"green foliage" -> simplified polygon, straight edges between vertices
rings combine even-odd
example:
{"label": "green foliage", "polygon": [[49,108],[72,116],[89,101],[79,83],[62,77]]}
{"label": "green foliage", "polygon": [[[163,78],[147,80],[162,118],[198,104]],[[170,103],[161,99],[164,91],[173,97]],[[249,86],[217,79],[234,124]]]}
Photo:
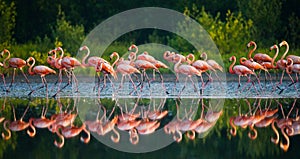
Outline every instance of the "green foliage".
{"label": "green foliage", "polygon": [[4,48],[8,48],[13,42],[14,41],[13,38],[14,30],[16,22],[16,9],[14,1],[9,4],[6,4],[6,2],[2,0],[0,0],[0,23],[1,21],[0,30],[0,49],[3,50]]}
{"label": "green foliage", "polygon": [[195,4],[191,9],[185,8],[184,14],[193,18],[200,23],[209,34],[216,44],[221,54],[228,54],[233,52],[242,52],[245,47],[245,45],[249,40],[251,36],[253,23],[250,19],[248,20],[244,19],[241,12],[233,13],[229,10],[227,11],[225,21],[220,20],[220,12],[214,17],[209,13],[205,11],[204,6],[200,11]]}
{"label": "green foliage", "polygon": [[36,64],[38,64],[47,65],[46,60],[49,50],[54,47],[50,40],[46,35],[43,39],[39,38],[38,38],[33,42],[29,42],[25,44],[12,45],[11,48],[10,53],[11,51],[11,57],[18,57],[26,60],[30,55],[36,59]]}
{"label": "green foliage", "polygon": [[251,0],[247,1],[237,1],[238,3],[239,10],[242,11],[244,15],[248,18],[253,20],[254,28],[254,32],[253,37],[258,40],[256,41],[262,41],[263,43],[272,42],[270,41],[274,42],[276,38],[277,39],[280,34],[282,27],[280,18],[281,12],[282,4],[281,0]]}
{"label": "green foliage", "polygon": [[56,25],[52,32],[53,36],[56,40],[55,44],[57,45],[55,46],[62,46],[65,50],[66,52],[73,53],[73,56],[75,52],[76,54],[81,44],[85,37],[84,29],[83,25],[71,25],[71,23],[70,22],[66,20],[64,12],[59,8],[58,16],[56,21]]}

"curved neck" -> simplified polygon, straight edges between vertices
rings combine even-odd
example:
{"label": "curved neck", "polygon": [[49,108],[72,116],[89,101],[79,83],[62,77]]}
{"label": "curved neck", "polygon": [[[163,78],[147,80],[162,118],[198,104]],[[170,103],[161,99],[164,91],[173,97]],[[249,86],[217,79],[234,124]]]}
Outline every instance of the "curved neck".
{"label": "curved neck", "polygon": [[32,70],[32,69],[35,64],[35,59],[31,57],[30,56],[30,60],[29,59],[28,63],[31,61],[33,61],[33,62],[30,66],[28,71],[30,75],[33,75],[34,73]]}
{"label": "curved neck", "polygon": [[170,51],[165,51],[163,55],[164,60],[165,59],[168,59],[170,56]]}
{"label": "curved neck", "polygon": [[288,136],[285,131],[285,127],[284,126],[281,130],[281,131],[283,135],[286,140],[286,142],[284,145],[281,140],[280,144],[280,147],[286,152],[288,150],[290,143],[289,137]]}
{"label": "curved neck", "polygon": [[83,138],[85,137],[81,137],[80,140],[85,143],[88,143],[90,140],[90,132],[86,129],[84,123],[82,127],[84,128],[82,130],[85,132],[87,137]]}
{"label": "curved neck", "polygon": [[114,67],[119,60],[119,55],[120,54],[116,53],[113,55],[117,57],[115,61],[113,62],[112,67]]}
{"label": "curved neck", "polygon": [[136,53],[132,52],[131,52],[129,56],[130,62],[132,62],[136,60]]}
{"label": "curved neck", "polygon": [[275,129],[275,124],[276,120],[274,120],[271,125],[271,126],[273,130],[276,135],[276,136],[275,140],[274,138],[271,138],[271,140],[273,143],[278,144],[279,140],[279,134],[276,128]]}
{"label": "curved neck", "polygon": [[35,119],[31,118],[29,120],[29,127],[34,131],[31,132],[28,128],[27,133],[30,137],[34,137],[36,133],[36,130],[34,126],[33,125],[33,120]]}
{"label": "curved neck", "polygon": [[137,54],[138,52],[138,47],[135,45],[134,45],[131,47],[135,49],[135,52],[133,53]]}
{"label": "curved neck", "polygon": [[204,61],[207,61],[207,54],[204,52],[200,55],[201,59],[202,57]]}
{"label": "curved neck", "polygon": [[178,62],[174,65],[174,71],[177,72],[178,72],[178,68],[181,62],[181,58],[177,55],[174,56],[179,58]]}
{"label": "curved neck", "polygon": [[248,55],[248,59],[252,59],[252,57],[251,57],[253,52],[256,50],[257,46],[255,42],[254,41],[250,43],[255,46],[254,47],[253,49],[249,51]]}
{"label": "curved neck", "polygon": [[6,50],[4,50],[4,53],[7,53],[9,55],[4,59],[3,63],[3,67],[6,68],[10,67],[8,66],[10,65],[6,65],[6,61],[10,58],[10,51]]}
{"label": "curved neck", "polygon": [[279,53],[279,49],[276,45],[275,49],[276,47],[276,52],[273,58],[272,57],[271,65],[274,67],[272,68],[276,68],[275,64],[275,60],[277,57]]}
{"label": "curved neck", "polygon": [[63,58],[64,54],[64,52],[62,48],[61,47],[57,47],[59,48],[55,49],[61,51],[61,55],[60,58]]}
{"label": "curved neck", "polygon": [[233,123],[234,117],[231,117],[230,120],[230,124],[232,128],[230,131],[230,132],[234,137],[236,134],[236,127]]}
{"label": "curved neck", "polygon": [[233,67],[235,65],[236,61],[236,57],[234,56],[232,56],[233,60],[233,61],[229,68],[229,72],[232,74],[234,74]]}
{"label": "curved neck", "polygon": [[9,122],[7,119],[6,122],[5,120],[3,124],[4,130],[9,134],[6,136],[5,137],[4,133],[2,133],[2,137],[6,140],[10,139],[11,137],[11,132],[7,125]]}
{"label": "curved neck", "polygon": [[244,65],[244,64],[247,59],[245,57],[241,57],[243,58],[240,58],[239,63],[240,61],[240,64]]}
{"label": "curved neck", "polygon": [[60,133],[59,128],[62,128],[60,126],[56,129],[56,133],[61,140],[61,141],[59,144],[55,139],[54,145],[55,143],[55,146],[59,147],[57,148],[62,148],[64,144],[64,136]]}
{"label": "curved neck", "polygon": [[[186,56],[186,61],[187,59],[188,64],[192,64],[195,60],[195,58],[193,54],[190,54]],[[189,59],[192,58],[192,60]]]}
{"label": "curved neck", "polygon": [[112,130],[114,132],[115,136],[115,138],[112,134],[111,139],[111,140],[116,143],[118,143],[120,139],[120,135],[118,131],[116,130],[115,130],[114,126]]}
{"label": "curved neck", "polygon": [[283,44],[286,45],[286,49],[284,54],[282,55],[281,60],[283,60],[287,54],[289,50],[289,45],[286,43]]}
{"label": "curved neck", "polygon": [[82,65],[86,67],[89,65],[87,63],[86,65],[86,60],[90,54],[90,51],[88,47],[86,47],[87,53],[83,58],[82,61]]}

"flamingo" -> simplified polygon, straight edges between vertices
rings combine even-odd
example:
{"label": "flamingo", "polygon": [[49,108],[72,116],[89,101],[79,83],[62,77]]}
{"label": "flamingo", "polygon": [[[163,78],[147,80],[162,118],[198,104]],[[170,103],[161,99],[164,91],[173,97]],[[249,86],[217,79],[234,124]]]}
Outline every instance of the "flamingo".
{"label": "flamingo", "polygon": [[[31,91],[28,95],[30,95],[35,91],[44,87],[46,87],[46,91],[48,95],[48,87],[47,82],[45,76],[49,74],[57,74],[55,73],[57,72],[52,69],[46,66],[42,65],[35,66],[33,69],[33,67],[35,64],[35,59],[33,57],[29,57],[26,61],[28,66],[30,66],[28,72],[29,72],[30,75],[34,75],[36,74],[40,75],[43,85],[43,86],[40,87],[35,90]],[[30,65],[30,62],[32,61],[34,62]]]}
{"label": "flamingo", "polygon": [[[271,126],[273,130],[276,135],[276,136],[274,139],[272,136],[271,140],[273,143],[278,144],[279,142],[279,134],[276,128],[275,127],[275,122],[277,123],[277,127],[281,130],[284,136],[287,141],[287,144],[282,144],[284,143],[280,142],[280,147],[284,150],[286,151],[288,149],[289,145],[289,141],[288,136],[283,132],[285,132],[284,129],[289,127],[292,126],[293,121],[297,121],[298,120],[296,116],[296,119],[289,118],[289,116],[294,108],[296,103],[296,99],[295,99],[289,112],[288,113],[286,117],[283,110],[283,107],[281,103],[276,100],[275,100],[279,105],[281,109],[283,117],[282,119],[278,119],[273,121]],[[298,108],[297,111],[298,113]]]}
{"label": "flamingo", "polygon": [[165,51],[163,55],[163,57],[166,61],[171,62],[173,62],[173,56],[170,51]]}
{"label": "flamingo", "polygon": [[[300,56],[294,55],[288,55],[287,58],[290,58],[293,62],[295,64],[300,64]],[[286,52],[290,51],[289,50],[289,46],[287,42],[286,41],[282,41],[279,45],[280,47],[284,45],[286,46]]]}
{"label": "flamingo", "polygon": [[[60,47],[58,47],[54,50],[62,52],[61,53],[61,56],[58,58],[56,58],[56,63],[55,63],[57,67],[61,67],[60,68],[69,70],[71,75],[70,76],[75,82],[76,91],[74,92],[78,92],[78,81],[73,71],[75,67],[80,67],[78,66],[84,67],[80,62],[80,61],[75,58],[67,56],[68,57],[64,57],[64,52],[62,48]],[[53,96],[54,97],[61,91],[69,85],[70,85],[70,77],[69,80],[67,84],[56,92]],[[62,66],[59,66],[60,65]]]}
{"label": "flamingo", "polygon": [[[29,123],[23,121],[23,119],[25,115],[29,108],[29,105],[27,105],[27,107],[24,112],[22,116],[19,120],[16,120],[15,109],[13,105],[12,106],[14,117],[14,121],[10,122],[9,120],[5,120],[3,124],[4,128],[8,134],[9,135],[5,135],[2,131],[2,135],[1,133],[3,139],[5,140],[9,140],[11,137],[11,131],[21,131],[29,127]],[[7,125],[8,124],[10,125]]]}
{"label": "flamingo", "polygon": [[[254,72],[247,67],[242,65],[238,65],[234,66],[236,62],[236,58],[237,57],[233,56],[228,60],[233,61],[231,65],[230,64],[229,72],[232,74],[237,74],[239,78],[239,81],[238,88],[241,86],[240,81],[240,77],[242,76],[246,76],[248,79],[247,83],[249,83],[251,80],[249,76],[247,76],[251,74],[255,75],[256,78],[258,79],[256,75]],[[255,87],[253,81],[252,84],[256,91],[257,91]]]}
{"label": "flamingo", "polygon": [[207,62],[213,69],[218,70],[222,72],[223,72],[223,67],[216,62],[215,60],[209,59],[207,61],[207,53],[203,52],[200,56],[202,59],[203,57],[203,60]]}
{"label": "flamingo", "polygon": [[[26,75],[23,70],[23,67],[26,66],[26,61],[20,58],[10,58],[10,51],[6,49],[4,49],[1,53],[2,58],[5,53],[6,53],[9,55],[4,59],[3,64],[4,69],[13,68],[13,75],[11,83],[8,89],[5,90],[8,92],[9,92],[15,79],[15,75],[16,69],[20,69],[30,89],[32,90],[31,85],[30,87],[29,81]],[[8,61],[8,65],[7,66],[6,61]]]}
{"label": "flamingo", "polygon": [[67,76],[69,82],[70,78],[70,74],[69,76],[70,73],[67,70],[66,68],[62,67],[61,62],[61,58],[57,58],[56,55],[56,49],[55,49],[48,51],[47,63],[53,68],[55,68],[59,70],[58,78],[56,82],[55,81],[55,86],[58,82],[59,84],[57,88],[59,89],[62,82],[62,71],[64,70]]}
{"label": "flamingo", "polygon": [[[209,71],[215,71],[213,72],[217,71],[210,65],[205,61],[203,60],[196,60],[195,62],[195,58],[193,54],[189,54],[186,56],[188,64],[192,65],[194,67],[201,72],[205,72],[209,78],[209,80],[212,80],[212,77],[206,72]],[[189,59],[192,58],[192,60]],[[201,86],[204,87],[204,85]]]}
{"label": "flamingo", "polygon": [[[183,74],[187,76],[185,80],[185,83],[180,93],[181,95],[181,93],[184,89],[186,86],[187,79],[189,78],[192,83],[194,87],[194,90],[197,91],[197,89],[194,82],[191,77],[193,76],[191,75],[195,75],[200,76],[202,83],[202,87],[204,84],[204,82],[202,76],[202,72],[198,71],[195,67],[185,64],[181,64],[180,66],[181,60],[180,56],[176,55],[175,56],[175,57],[179,58],[179,62],[178,60],[177,62],[174,66],[174,71],[176,72],[176,76],[175,85],[178,80],[178,75],[180,74],[178,73]],[[203,87],[202,88],[203,90]]]}
{"label": "flamingo", "polygon": [[139,74],[141,73],[138,69],[131,65],[130,66],[130,61],[126,62],[124,62],[124,61],[120,63],[118,62],[119,60],[119,56],[117,52],[113,52],[110,56],[110,58],[114,58],[112,57],[117,56],[117,58],[113,64],[112,66],[113,66],[117,63],[116,73],[117,72],[118,72],[122,74],[121,85],[120,83],[119,89],[122,88],[122,87],[124,83],[124,79],[127,75],[130,80],[133,86],[135,91],[136,91],[136,86],[133,81],[130,75],[135,73],[139,73]]}
{"label": "flamingo", "polygon": [[280,60],[279,59],[276,63],[276,67],[277,69],[281,69],[282,70],[282,74],[280,80],[281,81],[277,84],[277,88],[281,83],[282,85],[282,79],[283,81],[284,74],[286,70],[287,65],[287,61],[284,59],[287,54],[289,50],[289,46],[288,43],[282,43],[282,45],[279,44],[280,48],[281,47],[284,45],[286,45],[286,49],[284,53],[281,57]]}
{"label": "flamingo", "polygon": [[262,62],[261,65],[265,68],[270,70],[271,69],[275,69],[278,67],[275,65],[275,61],[278,55],[279,51],[279,49],[277,45],[274,45],[270,47],[270,50],[276,49],[276,52],[274,56],[273,57],[271,62]]}
{"label": "flamingo", "polygon": [[46,128],[53,124],[55,121],[55,119],[49,119],[45,117],[47,110],[47,108],[43,107],[42,111],[41,116],[40,118],[30,118],[29,121],[29,126],[33,131],[34,132],[30,132],[30,130],[27,130],[27,134],[31,137],[34,137],[36,135],[36,131],[35,127],[40,128]]}
{"label": "flamingo", "polygon": [[[105,74],[104,77],[104,85],[101,90],[106,86],[106,80],[107,74],[111,74],[116,80],[117,77],[115,71],[113,70],[113,66],[111,66],[109,62],[106,60],[102,58],[97,56],[93,56],[89,57],[90,53],[90,49],[86,46],[83,46],[78,50],[82,51],[86,50],[87,52],[87,54],[83,57],[82,62],[81,62],[83,66],[88,67],[94,67],[98,77],[98,88],[100,84],[100,76],[99,72],[103,72]],[[96,68],[100,61],[101,64],[102,62],[101,69],[98,69]],[[96,85],[95,85],[94,89],[95,89]],[[87,64],[86,62],[87,59]],[[112,81],[111,82],[112,84]]]}
{"label": "flamingo", "polygon": [[163,78],[160,72],[156,66],[152,63],[148,61],[144,60],[135,60],[136,58],[136,54],[135,52],[131,52],[129,56],[132,61],[134,61],[135,66],[137,69],[141,69],[142,70],[141,77],[142,80],[139,85],[141,85],[141,90],[143,87],[144,78],[143,77],[147,78],[149,87],[150,87],[150,80],[147,74],[146,75],[146,70],[148,69],[152,69],[159,73],[160,75],[160,76],[162,83],[163,88],[167,94],[166,87],[165,89],[163,82]]}
{"label": "flamingo", "polygon": [[[90,133],[86,128],[85,124],[83,123],[81,127],[72,126],[64,127],[60,125],[57,128],[56,133],[59,137],[61,140],[61,142],[60,143],[55,140],[53,144],[59,148],[62,148],[64,144],[64,138],[70,138],[74,137],[78,135],[83,131],[87,134],[87,137],[85,138],[81,137],[80,140],[85,143],[89,143],[90,139]],[[61,128],[61,132],[59,131]]]}
{"label": "flamingo", "polygon": [[115,128],[115,124],[117,124],[118,120],[118,116],[116,116],[110,121],[106,121],[106,123],[99,129],[98,130],[98,135],[104,135],[111,131],[113,131],[115,133],[116,137],[113,136],[112,134],[111,139],[114,143],[118,143],[120,139],[120,135],[118,131]]}
{"label": "flamingo", "polygon": [[[271,62],[272,60],[272,59],[269,55],[261,53],[256,53],[253,58],[253,60],[259,63],[266,62]],[[255,42],[254,41],[250,41],[247,45],[248,48],[252,46],[254,46],[254,48],[253,49],[249,51],[248,55],[248,59],[252,59],[251,54],[252,56],[252,53],[256,50],[257,46]]]}
{"label": "flamingo", "polygon": [[294,64],[292,59],[291,58],[287,58],[288,64],[286,68],[286,72],[289,74],[293,73],[293,71],[296,75],[296,81],[294,82],[298,82],[298,75],[296,74],[300,74],[300,64]]}
{"label": "flamingo", "polygon": [[[167,94],[168,94],[164,85],[163,78],[163,77],[158,68],[169,68],[165,64],[160,61],[156,60],[153,56],[149,55],[149,53],[145,51],[145,52],[137,56],[137,60],[135,63],[135,67],[141,69],[143,69],[143,74],[148,80],[149,85],[150,87],[150,82],[148,77],[146,74],[145,70],[148,69],[153,69],[153,81],[155,78],[155,71],[160,75],[161,83],[162,81],[162,86]],[[135,49],[135,52],[131,52],[130,55],[129,54],[131,60],[134,61],[138,52],[138,48],[137,46],[133,44],[127,49],[130,51],[133,49]],[[142,80],[142,86],[140,87],[143,87],[143,77]]]}

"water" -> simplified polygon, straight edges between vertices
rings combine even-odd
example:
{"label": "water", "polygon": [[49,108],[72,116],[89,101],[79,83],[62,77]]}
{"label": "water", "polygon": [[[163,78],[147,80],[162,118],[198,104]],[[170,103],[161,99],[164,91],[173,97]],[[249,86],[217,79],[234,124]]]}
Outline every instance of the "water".
{"label": "water", "polygon": [[[176,98],[114,98],[116,99],[102,97],[100,101],[107,111],[107,118],[115,106],[114,114],[109,118],[110,120],[116,115],[120,115],[122,109],[123,112],[133,110],[136,103],[135,112],[143,112],[147,110],[167,110],[168,114],[163,118],[159,120],[160,126],[154,133],[147,136],[140,135],[140,141],[137,145],[133,145],[129,140],[128,132],[115,129],[120,133],[121,139],[119,143],[113,143],[110,139],[111,132],[103,136],[92,134],[90,142],[86,144],[80,141],[80,136],[87,137],[84,133],[69,139],[65,139],[65,145],[61,148],[57,148],[54,144],[55,140],[59,141],[57,134],[51,132],[47,129],[37,129],[37,133],[34,138],[29,137],[25,130],[18,132],[12,132],[12,137],[8,140],[0,140],[0,158],[125,158],[161,158],[162,154],[167,158],[271,158],[298,158],[299,139],[298,135],[289,137],[290,141],[289,151],[285,152],[279,146],[271,142],[271,137],[276,137],[270,125],[265,128],[257,128],[258,135],[255,140],[251,140],[248,136],[249,128],[244,129],[240,127],[237,128],[237,135],[233,137],[230,133],[231,128],[229,123],[230,117],[238,116],[240,114],[250,114],[258,111],[268,109],[273,110],[278,108],[278,112],[274,115],[277,119],[281,119],[286,116],[290,111],[289,118],[296,118],[299,107],[299,100],[296,98],[274,98],[270,99],[254,98],[249,99],[233,98],[206,98],[202,99],[198,98],[183,98],[180,100]],[[51,98],[48,99],[40,97],[27,98],[23,97],[1,97],[0,103],[4,106],[0,114],[8,120],[13,120],[13,116],[12,105],[16,110],[16,118],[20,119],[28,105],[29,108],[23,119],[26,123],[32,117],[39,118],[43,107],[47,105],[48,109],[45,116],[48,118],[52,115],[60,112],[59,107],[72,113],[76,113],[76,109],[72,108],[78,108],[78,115],[74,121],[74,125],[79,126],[86,120],[94,120],[99,109],[98,98],[88,97],[63,97],[55,99]],[[193,121],[201,118],[202,110],[204,115],[211,111],[218,112],[222,111],[222,115],[218,118],[211,128],[204,133],[196,134],[196,138],[193,140],[188,139],[184,133],[182,141],[178,142],[173,141],[173,136],[165,133],[162,128],[170,122],[178,117],[181,119],[188,115]],[[154,145],[146,147],[144,142],[157,133],[163,135],[172,142],[159,145],[160,149],[151,151]],[[139,153],[127,153],[133,150],[129,149],[139,147]],[[285,142],[284,138],[279,129],[280,137],[280,141]],[[103,116],[104,110],[100,109],[100,116]],[[5,133],[1,125],[0,131]],[[147,148],[150,152],[146,152]]]}

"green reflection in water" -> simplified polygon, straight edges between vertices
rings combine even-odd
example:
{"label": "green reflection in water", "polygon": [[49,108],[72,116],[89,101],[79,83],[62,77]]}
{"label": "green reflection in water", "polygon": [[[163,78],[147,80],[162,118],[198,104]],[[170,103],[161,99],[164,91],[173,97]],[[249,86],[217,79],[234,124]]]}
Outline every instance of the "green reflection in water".
{"label": "green reflection in water", "polygon": [[[46,129],[37,129],[37,134],[34,138],[30,138],[25,131],[17,132],[12,132],[12,138],[6,141],[2,139],[0,141],[0,158],[77,158],[163,158],[239,158],[243,156],[245,158],[281,158],[285,157],[292,158],[298,158],[299,154],[297,150],[300,145],[300,140],[299,136],[290,137],[291,143],[288,152],[283,152],[278,145],[273,144],[270,139],[274,134],[270,126],[266,128],[257,128],[258,136],[256,140],[251,140],[248,136],[249,128],[245,129],[237,128],[237,136],[233,137],[229,132],[230,128],[229,119],[232,116],[238,116],[240,107],[240,113],[245,113],[249,112],[249,108],[245,99],[226,99],[223,108],[223,114],[219,119],[211,131],[203,138],[197,138],[194,140],[190,140],[184,135],[183,140],[179,143],[175,142],[164,148],[153,152],[136,154],[121,152],[113,149],[99,142],[93,136],[90,143],[86,144],[82,143],[79,136],[70,139],[66,139],[64,147],[60,149],[54,146],[53,141],[58,138],[56,134],[52,133]],[[42,111],[42,107],[48,104],[48,109],[46,117],[50,117],[53,114],[59,112],[59,105],[56,99],[33,98],[30,103],[30,108],[23,120],[28,121],[30,117],[39,117]],[[17,119],[21,118],[29,99],[17,98],[1,98],[0,101],[4,106],[0,113],[0,116],[4,116],[6,119],[13,120],[13,115],[11,105],[15,106]],[[271,102],[271,109],[279,108],[276,100],[283,105],[283,111],[287,114],[291,108],[294,99],[262,99],[261,104],[262,110],[266,104]],[[74,105],[85,99],[81,98],[78,102],[74,102],[74,99],[66,98],[59,99],[63,109],[72,109]],[[169,114],[176,115],[176,99],[167,99],[164,108],[169,110]],[[116,102],[109,99],[102,99],[101,101],[110,111]],[[297,101],[294,109],[291,114],[291,118],[295,118],[296,111],[299,107],[299,101]],[[258,103],[258,99],[249,99],[249,104],[254,105]],[[76,118],[74,125],[81,125],[80,119]],[[278,118],[282,118],[282,112],[278,111]],[[196,117],[196,119],[201,111],[199,106]],[[0,131],[4,133],[2,121]],[[150,102],[143,99],[144,104],[146,105]],[[86,111],[96,110],[87,107]],[[251,109],[255,110],[257,108],[251,105]],[[204,104],[209,105],[205,98]],[[279,139],[283,139],[282,134]]]}

